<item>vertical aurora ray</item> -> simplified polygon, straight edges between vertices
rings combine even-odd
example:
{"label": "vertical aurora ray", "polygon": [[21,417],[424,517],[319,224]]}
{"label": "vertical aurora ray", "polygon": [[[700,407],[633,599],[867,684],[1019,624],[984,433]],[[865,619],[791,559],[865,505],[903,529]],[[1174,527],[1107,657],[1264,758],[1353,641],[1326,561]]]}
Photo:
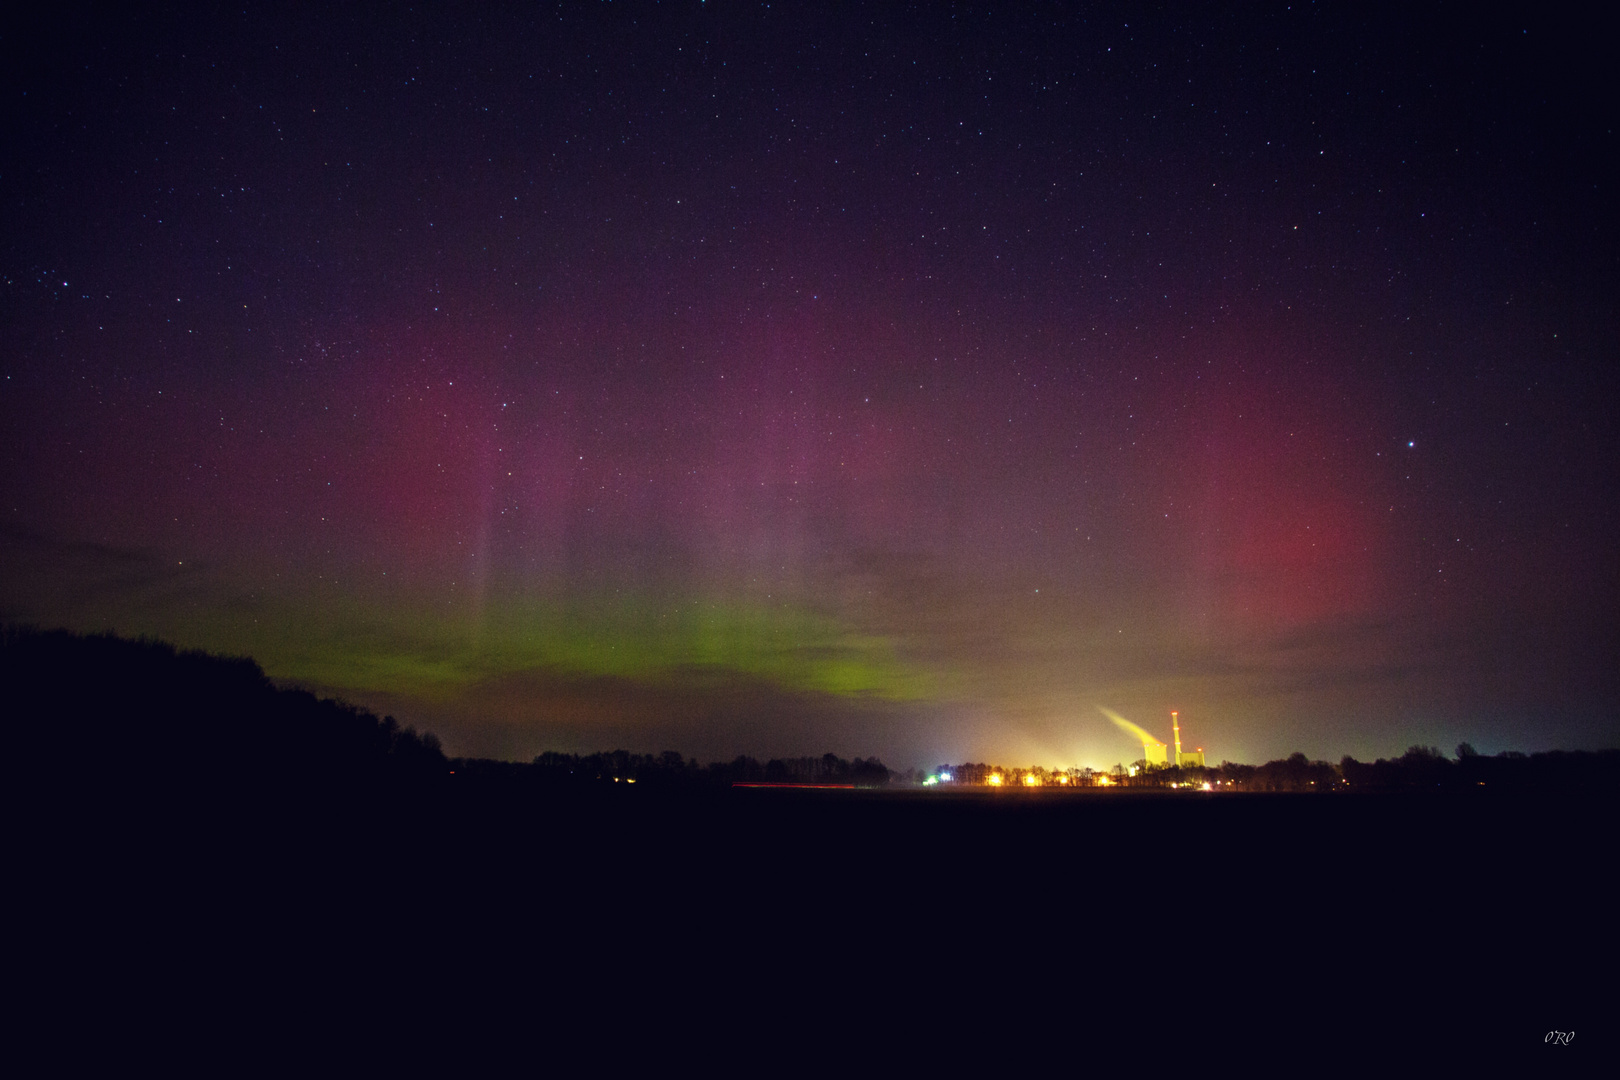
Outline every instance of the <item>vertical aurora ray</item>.
{"label": "vertical aurora ray", "polygon": [[[1101,43],[1098,27],[910,11],[860,29],[776,11],[655,14],[632,26],[582,15],[545,31],[500,16],[487,40],[429,13],[429,35],[369,15],[338,27],[313,14],[247,13],[245,24],[102,21],[61,35],[55,60],[18,59],[0,291],[10,336],[0,359],[0,615],[255,654],[274,674],[476,732],[566,713],[572,737],[701,738],[711,715],[773,714],[784,752],[876,752],[929,762],[1025,753],[1111,765],[1119,740],[1091,703],[1139,716],[1196,707],[1213,758],[1396,753],[1413,742],[1523,747],[1589,743],[1614,730],[1616,585],[1610,221],[1590,105],[1532,34],[1495,37],[1487,19],[1432,42],[1410,27],[1372,37],[1344,14],[1218,15],[1194,30],[1134,19],[1131,41]],[[741,726],[714,738],[715,753],[756,752]],[[1473,120],[1483,100],[1505,103],[1488,138]],[[404,55],[423,70],[409,86],[394,77]],[[1321,55],[1306,92],[1297,56]],[[1522,145],[1533,176],[1501,157]]]}

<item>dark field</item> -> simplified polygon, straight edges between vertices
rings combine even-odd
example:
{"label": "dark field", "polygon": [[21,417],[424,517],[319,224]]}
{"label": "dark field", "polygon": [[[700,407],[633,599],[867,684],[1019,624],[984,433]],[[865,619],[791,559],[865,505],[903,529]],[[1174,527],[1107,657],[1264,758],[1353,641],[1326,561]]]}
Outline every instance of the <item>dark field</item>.
{"label": "dark field", "polygon": [[227,985],[257,1005],[231,1023],[289,1006],[264,989],[310,972],[300,1000],[336,1009],[345,993],[418,1003],[485,998],[497,1012],[546,997],[546,1024],[625,1016],[627,1022],[799,1031],[808,1023],[945,1037],[958,1021],[986,1034],[1060,1023],[1063,1036],[1104,1048],[1140,1034],[1210,1050],[1283,1031],[1312,1040],[1382,1043],[1414,1024],[1441,1025],[1454,1036],[1540,1051],[1545,1030],[1579,1028],[1590,1007],[1587,974],[1612,952],[1603,931],[1608,892],[1598,841],[1608,805],[1594,800],[1473,797],[735,790],[679,794],[623,787],[540,793],[450,783],[217,818],[200,806],[108,821],[41,855],[46,917],[73,932],[64,954],[91,949],[117,985]]}
{"label": "dark field", "polygon": [[512,1038],[592,1047],[610,1062],[638,1047],[715,1062],[849,1064],[858,1044],[888,1047],[903,1066],[932,1055],[1098,1062],[1235,1060],[1284,1067],[1322,1059],[1276,1057],[1283,1040],[1337,1053],[1421,1041],[1428,1053],[1547,1053],[1547,1031],[1588,1031],[1612,959],[1607,833],[1614,815],[1605,776],[1561,789],[1243,794],[1164,791],[819,790],[550,781],[537,769],[488,762],[452,773],[429,739],[305,694],[274,691],[252,663],[214,660],[146,644],[17,635],[5,657],[14,703],[10,884],[13,981],[28,990],[22,1022],[72,1027],[54,1046],[64,1066],[109,1056],[214,1064],[205,1048],[257,1046],[292,1056],[322,1037],[383,1054],[434,1036],[497,1046]]}

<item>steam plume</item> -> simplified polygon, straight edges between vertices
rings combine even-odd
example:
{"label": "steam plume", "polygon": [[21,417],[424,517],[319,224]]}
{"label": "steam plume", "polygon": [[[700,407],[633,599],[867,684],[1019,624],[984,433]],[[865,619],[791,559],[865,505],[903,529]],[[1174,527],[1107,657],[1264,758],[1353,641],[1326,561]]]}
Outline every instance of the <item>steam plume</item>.
{"label": "steam plume", "polygon": [[1163,744],[1163,741],[1117,713],[1105,707],[1098,706],[1099,710],[1120,729],[1130,734],[1139,742],[1145,744]]}

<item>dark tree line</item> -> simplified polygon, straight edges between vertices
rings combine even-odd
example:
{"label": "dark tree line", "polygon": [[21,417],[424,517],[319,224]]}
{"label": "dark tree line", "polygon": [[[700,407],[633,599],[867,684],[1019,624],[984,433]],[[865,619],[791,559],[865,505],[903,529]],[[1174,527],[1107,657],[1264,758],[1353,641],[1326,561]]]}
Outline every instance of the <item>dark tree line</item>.
{"label": "dark tree line", "polygon": [[[300,691],[277,689],[253,660],[182,651],[160,641],[0,627],[0,702],[4,703],[5,735],[18,785],[41,789],[82,788],[147,797],[205,789],[224,795],[272,787],[347,789],[366,782],[431,781],[446,777],[549,788],[633,783],[672,789],[720,788],[742,783],[883,787],[893,774],[877,758],[847,760],[832,754],[761,761],[747,756],[704,765],[675,751],[640,755],[622,750],[581,755],[546,751],[527,764],[467,759],[447,761],[436,738],[365,710]],[[1115,785],[1131,787],[1204,786],[1253,791],[1537,790],[1592,789],[1615,781],[1620,751],[1478,754],[1465,742],[1450,759],[1435,747],[1413,746],[1397,758],[1364,763],[1347,756],[1336,765],[1295,754],[1257,766],[1224,762],[1220,766],[1126,770],[1047,772],[969,763],[939,769],[959,785]]]}
{"label": "dark tree line", "polygon": [[[1553,791],[1594,789],[1620,781],[1620,750],[1589,751],[1548,751],[1528,755],[1510,750],[1487,758],[1463,742],[1452,759],[1435,747],[1413,746],[1397,758],[1364,763],[1346,755],[1337,765],[1298,753],[1258,765],[1224,761],[1217,767],[1182,766],[1150,767],[1139,761],[1133,771],[1118,765],[1106,774],[1087,769],[1048,772],[1041,769],[1011,769],[977,762],[938,766],[933,775],[950,786],[1000,786],[1010,790],[1023,790],[1032,776],[1036,786],[1084,788],[1103,786],[1139,789],[1200,788],[1264,792],[1311,792],[1445,790]],[[922,777],[908,776],[912,783],[922,783]]]}
{"label": "dark tree line", "polygon": [[1493,756],[1480,755],[1466,742],[1459,745],[1454,758],[1448,758],[1436,747],[1412,746],[1399,758],[1362,763],[1347,755],[1338,767],[1349,788],[1364,790],[1439,789],[1467,789],[1480,788],[1552,792],[1613,786],[1620,777],[1620,749],[1593,752],[1557,750],[1528,754],[1508,750]]}
{"label": "dark tree line", "polygon": [[180,650],[160,641],[6,626],[0,629],[0,693],[12,763],[24,786],[153,801],[171,793],[186,797],[204,790],[221,797],[278,789],[352,790],[369,782],[433,781],[454,775],[495,785],[562,787],[633,782],[667,788],[727,787],[734,783],[843,784],[867,787],[886,785],[890,772],[877,758],[846,760],[833,754],[759,762],[749,756],[705,766],[674,751],[643,755],[620,750],[584,755],[546,752],[527,764],[476,759],[447,760],[437,739],[372,712],[295,689],[277,689],[253,660]]}
{"label": "dark tree line", "polygon": [[848,785],[876,788],[888,784],[891,773],[878,758],[846,760],[828,752],[820,757],[772,759],[763,764],[753,757],[740,756],[729,762],[713,762],[705,766],[672,750],[655,755],[618,750],[582,755],[546,751],[526,765],[477,759],[458,759],[451,763],[457,774],[546,787],[582,786],[632,782],[662,788],[719,788],[741,783]]}
{"label": "dark tree line", "polygon": [[0,701],[4,701],[6,743],[11,751],[14,774],[23,785],[47,789],[76,788],[161,798],[164,793],[209,789],[222,796],[262,789],[267,784],[290,788],[353,785],[356,781],[425,779],[446,776],[449,767],[436,738],[370,712],[302,691],[277,689],[254,661],[180,650],[160,641],[10,627],[0,629]]}
{"label": "dark tree line", "polygon": [[1142,787],[1209,782],[1240,790],[1297,792],[1458,790],[1545,791],[1592,789],[1620,780],[1620,750],[1589,751],[1547,751],[1528,755],[1510,750],[1491,757],[1480,755],[1466,742],[1449,758],[1436,747],[1414,745],[1399,757],[1366,763],[1346,755],[1337,765],[1324,761],[1312,761],[1301,752],[1257,766],[1223,761],[1219,768],[1154,770],[1133,780]]}

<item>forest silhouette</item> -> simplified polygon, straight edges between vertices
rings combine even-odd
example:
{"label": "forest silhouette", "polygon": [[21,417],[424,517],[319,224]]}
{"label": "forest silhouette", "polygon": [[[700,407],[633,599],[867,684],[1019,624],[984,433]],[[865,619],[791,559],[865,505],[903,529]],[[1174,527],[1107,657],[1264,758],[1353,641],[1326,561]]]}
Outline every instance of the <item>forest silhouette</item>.
{"label": "forest silhouette", "polygon": [[161,641],[9,627],[0,632],[0,673],[9,715],[8,740],[29,766],[27,776],[39,785],[85,784],[124,794],[213,787],[229,793],[271,784],[291,787],[330,786],[386,779],[425,779],[445,774],[448,767],[438,740],[388,718],[298,689],[277,689],[255,661],[181,650]]}

